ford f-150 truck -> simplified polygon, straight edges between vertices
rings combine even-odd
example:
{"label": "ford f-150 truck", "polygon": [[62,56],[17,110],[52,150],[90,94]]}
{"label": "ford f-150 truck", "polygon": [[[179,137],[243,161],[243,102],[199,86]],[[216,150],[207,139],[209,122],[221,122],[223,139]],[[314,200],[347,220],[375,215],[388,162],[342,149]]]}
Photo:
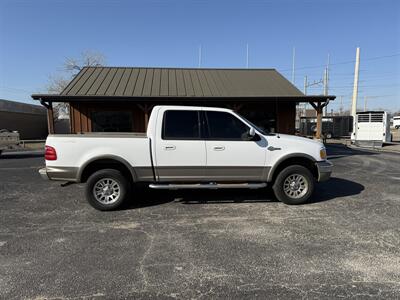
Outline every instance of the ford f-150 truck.
{"label": "ford f-150 truck", "polygon": [[315,181],[323,181],[329,179],[333,166],[327,159],[325,147],[320,142],[290,135],[266,133],[232,110],[220,108],[178,106],[155,106],[152,111],[148,125],[147,133],[96,133],[48,135],[45,152],[46,167],[38,171],[43,178],[71,182],[86,183],[86,196],[89,203],[95,208],[101,210],[112,210],[118,208],[131,194],[132,186],[139,183],[146,183],[152,189],[198,189],[243,188],[255,189],[271,185],[278,200],[288,204],[301,204],[307,201],[313,192]]}

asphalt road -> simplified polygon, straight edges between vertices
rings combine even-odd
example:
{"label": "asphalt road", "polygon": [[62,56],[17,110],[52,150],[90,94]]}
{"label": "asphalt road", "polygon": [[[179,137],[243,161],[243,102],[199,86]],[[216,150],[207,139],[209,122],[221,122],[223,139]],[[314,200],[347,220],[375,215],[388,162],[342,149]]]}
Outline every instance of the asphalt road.
{"label": "asphalt road", "polygon": [[232,191],[140,192],[126,209],[107,213],[94,210],[85,202],[82,185],[60,187],[60,183],[43,181],[36,172],[43,163],[43,157],[22,154],[0,157],[0,298],[141,298],[282,298],[367,298],[400,298],[400,154],[360,152],[339,146],[330,148],[329,152],[335,165],[332,180],[318,185],[312,204],[291,207],[276,201],[268,191]]}

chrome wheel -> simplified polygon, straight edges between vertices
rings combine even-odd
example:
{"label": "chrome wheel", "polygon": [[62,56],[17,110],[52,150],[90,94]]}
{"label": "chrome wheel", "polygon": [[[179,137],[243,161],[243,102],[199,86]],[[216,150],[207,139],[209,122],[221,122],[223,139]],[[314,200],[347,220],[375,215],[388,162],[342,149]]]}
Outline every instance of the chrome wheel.
{"label": "chrome wheel", "polygon": [[308,184],[307,180],[303,175],[297,174],[290,174],[285,180],[283,186],[284,193],[289,197],[297,199],[302,197],[307,193],[308,189]]}
{"label": "chrome wheel", "polygon": [[121,189],[118,182],[113,179],[109,178],[103,178],[96,182],[93,188],[93,194],[96,200],[101,203],[104,204],[108,205],[113,203],[117,201],[120,196],[121,193]]}

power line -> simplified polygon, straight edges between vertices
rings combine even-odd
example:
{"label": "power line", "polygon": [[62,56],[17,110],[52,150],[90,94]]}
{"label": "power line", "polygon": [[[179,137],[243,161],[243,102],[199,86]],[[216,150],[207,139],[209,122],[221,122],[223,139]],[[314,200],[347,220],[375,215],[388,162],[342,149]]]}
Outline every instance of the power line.
{"label": "power line", "polygon": [[[400,56],[400,53],[394,53],[396,54],[386,55],[380,56],[363,59],[363,61],[369,61],[388,58],[399,56]],[[315,65],[313,66],[308,66],[304,67],[296,68],[296,70],[312,69],[324,67],[327,65]],[[330,66],[337,65],[341,65],[354,63],[355,61],[356,60],[352,60],[350,61],[346,61],[335,63],[331,63]],[[279,71],[282,71],[280,72],[290,71],[293,69],[284,69]]]}

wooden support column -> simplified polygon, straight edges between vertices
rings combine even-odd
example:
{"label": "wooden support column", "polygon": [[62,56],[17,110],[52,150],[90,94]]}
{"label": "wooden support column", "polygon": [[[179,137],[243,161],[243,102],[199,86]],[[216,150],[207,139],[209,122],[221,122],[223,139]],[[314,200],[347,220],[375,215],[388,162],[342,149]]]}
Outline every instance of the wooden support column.
{"label": "wooden support column", "polygon": [[321,102],[317,102],[316,104],[312,102],[309,102],[316,111],[317,113],[317,122],[316,135],[316,139],[321,139],[322,131],[322,112],[324,105],[321,104]]}
{"label": "wooden support column", "polygon": [[317,111],[317,122],[316,135],[316,139],[321,139],[322,131],[322,106],[320,102],[318,102]]}
{"label": "wooden support column", "polygon": [[138,104],[138,106],[144,113],[144,118],[145,128],[146,130],[148,125],[150,112],[152,108],[152,106],[151,105],[145,104],[144,105]]}
{"label": "wooden support column", "polygon": [[230,109],[236,112],[237,112],[242,109],[243,105],[242,104],[238,104],[236,103],[234,104],[230,104],[226,105],[228,109]]}
{"label": "wooden support column", "polygon": [[48,133],[50,134],[54,134],[54,122],[53,107],[52,102],[48,102],[50,103],[46,106],[47,110],[47,115],[48,129]]}

